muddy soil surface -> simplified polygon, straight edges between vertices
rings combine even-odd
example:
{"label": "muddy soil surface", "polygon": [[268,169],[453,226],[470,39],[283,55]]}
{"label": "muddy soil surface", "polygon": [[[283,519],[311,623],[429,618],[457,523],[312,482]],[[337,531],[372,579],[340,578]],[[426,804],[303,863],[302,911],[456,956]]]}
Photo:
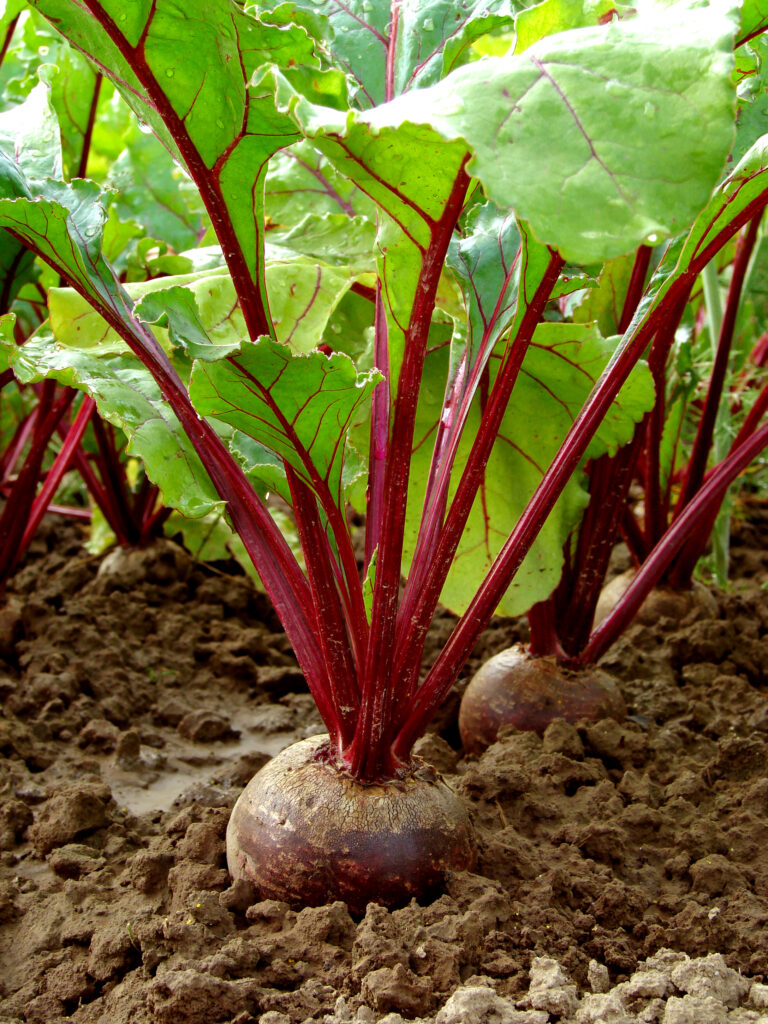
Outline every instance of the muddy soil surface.
{"label": "muddy soil surface", "polygon": [[[225,868],[223,836],[232,804],[252,773],[291,740],[323,731],[284,635],[267,602],[242,575],[199,566],[171,542],[142,553],[89,558],[75,533],[51,528],[39,537],[0,614],[0,1023],[219,1024],[427,1020],[450,1024],[492,1021],[528,1024],[656,1021],[668,1024],[768,1021],[768,515],[759,508],[733,541],[739,582],[718,597],[715,618],[698,613],[636,625],[603,661],[618,679],[630,713],[625,723],[552,724],[542,736],[510,731],[479,758],[463,758],[458,739],[455,694],[419,748],[468,803],[481,847],[477,873],[451,875],[441,898],[391,912],[373,904],[361,920],[341,904],[297,911],[231,882]],[[498,621],[488,630],[463,680],[488,656],[524,636],[521,623]],[[435,624],[433,643],[438,648],[451,622],[447,616]]]}

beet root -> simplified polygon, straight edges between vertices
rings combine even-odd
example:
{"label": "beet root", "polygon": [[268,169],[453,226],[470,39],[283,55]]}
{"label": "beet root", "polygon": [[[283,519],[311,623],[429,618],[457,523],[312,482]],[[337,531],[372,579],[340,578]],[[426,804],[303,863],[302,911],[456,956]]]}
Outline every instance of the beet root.
{"label": "beet root", "polygon": [[362,784],[339,768],[329,755],[328,736],[316,736],[291,745],[262,768],[243,791],[232,812],[227,832],[227,863],[233,879],[246,878],[255,885],[261,899],[273,898],[293,905],[314,906],[343,899],[354,913],[363,914],[369,901],[393,908],[441,889],[447,871],[471,870],[476,864],[476,843],[465,807],[431,767],[415,758],[412,772],[401,780],[377,784]]}
{"label": "beet root", "polygon": [[578,672],[565,671],[550,658],[535,658],[528,654],[522,645],[516,645],[490,658],[473,677],[463,696],[459,713],[459,729],[466,753],[480,753],[496,741],[499,730],[506,725],[521,731],[534,731],[541,734],[554,719],[562,718],[572,723],[582,719],[594,721],[607,716],[621,720],[626,714],[626,707],[614,680],[606,673],[594,668]]}
{"label": "beet root", "polygon": [[[635,622],[653,626],[662,616],[678,622],[695,610],[697,618],[716,618],[718,613],[717,600],[709,589],[695,580],[690,588],[683,590],[677,590],[660,586],[653,589],[646,598],[635,616]],[[602,590],[596,608],[593,628],[600,624],[613,609],[635,578],[636,573],[635,569],[630,569],[610,581]]]}

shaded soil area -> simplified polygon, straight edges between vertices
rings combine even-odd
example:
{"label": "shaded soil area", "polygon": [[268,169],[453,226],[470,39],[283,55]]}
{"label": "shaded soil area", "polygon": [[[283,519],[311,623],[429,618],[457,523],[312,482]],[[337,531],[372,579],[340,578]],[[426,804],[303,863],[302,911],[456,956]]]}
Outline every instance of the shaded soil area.
{"label": "shaded soil area", "polygon": [[[668,1024],[768,1022],[768,510],[759,506],[733,539],[738,582],[717,598],[717,612],[636,624],[602,662],[618,680],[630,713],[626,722],[553,723],[543,735],[509,731],[480,757],[463,757],[456,727],[458,693],[482,660],[524,636],[520,622],[494,621],[439,721],[417,749],[467,802],[481,849],[476,873],[451,875],[441,898],[392,912],[371,904],[364,917],[352,917],[343,903],[297,911],[231,882],[225,868],[224,831],[234,800],[253,773],[288,742],[323,731],[284,635],[267,602],[242,575],[198,565],[170,541],[148,551],[89,558],[75,533],[51,528],[40,534],[0,613],[0,1022],[111,1024],[280,1024],[417,1019],[453,1024],[492,1021],[533,1024],[657,1021]],[[438,648],[452,622],[447,616],[434,624],[433,644]]]}

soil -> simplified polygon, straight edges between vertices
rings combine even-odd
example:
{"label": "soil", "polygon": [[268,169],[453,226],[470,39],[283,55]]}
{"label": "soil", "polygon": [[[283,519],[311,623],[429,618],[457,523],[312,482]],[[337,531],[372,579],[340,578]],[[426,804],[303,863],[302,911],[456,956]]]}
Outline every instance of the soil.
{"label": "soil", "polygon": [[[288,643],[266,599],[231,566],[203,567],[169,541],[146,551],[89,557],[74,530],[47,524],[9,589],[0,622],[0,1023],[220,1024],[428,1020],[443,1024],[632,1024],[768,1023],[768,830],[768,508],[757,505],[733,538],[737,583],[718,597],[715,617],[694,608],[682,621],[664,618],[634,626],[601,663],[616,676],[628,708],[626,722],[552,723],[542,736],[508,730],[481,757],[463,757],[456,727],[458,695],[482,660],[525,636],[521,622],[495,620],[419,752],[466,801],[479,838],[478,870],[450,875],[442,896],[392,912],[372,903],[364,916],[352,916],[344,903],[301,910],[263,899],[245,883],[231,884],[224,860],[224,834],[231,807],[254,771],[290,742],[323,731]],[[431,640],[437,650],[452,622],[447,614],[436,621]]]}

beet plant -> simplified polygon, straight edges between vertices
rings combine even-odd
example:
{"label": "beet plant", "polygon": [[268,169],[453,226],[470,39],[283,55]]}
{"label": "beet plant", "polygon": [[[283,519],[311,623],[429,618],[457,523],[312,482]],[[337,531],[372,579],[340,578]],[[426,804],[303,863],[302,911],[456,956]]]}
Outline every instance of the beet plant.
{"label": "beet plant", "polygon": [[[727,576],[727,536],[715,529],[731,481],[765,446],[764,434],[756,437],[768,409],[768,384],[762,371],[765,245],[760,229],[763,207],[758,205],[750,222],[704,266],[687,264],[684,276],[687,292],[649,343],[648,364],[654,380],[654,405],[636,425],[632,440],[617,452],[600,456],[586,466],[587,505],[576,531],[566,540],[561,578],[549,597],[528,609],[530,641],[492,657],[471,680],[462,700],[458,725],[466,748],[477,751],[488,747],[504,724],[542,732],[556,716],[575,721],[622,715],[623,705],[610,679],[596,664],[641,609],[648,622],[663,616],[679,620],[696,608],[700,614],[715,614],[718,605],[712,593],[692,576],[709,547],[717,581],[724,583]],[[668,248],[655,268],[650,267],[651,250],[647,247],[603,265],[596,287],[586,290],[572,314],[580,322],[595,318],[606,333],[627,331],[638,308],[650,301],[672,267],[677,274],[686,264],[678,261],[680,246],[694,253],[716,205],[699,216],[687,236]],[[604,586],[611,553],[619,539],[625,539],[635,566]],[[741,118],[749,115],[749,103],[743,104]],[[641,515],[636,514],[638,493],[641,497]]]}
{"label": "beet plant", "polygon": [[[98,184],[26,166],[23,144],[0,154],[0,224],[70,282],[51,297],[49,322],[9,358],[20,381],[53,380],[86,391],[106,419],[121,428],[169,505],[194,518],[223,507],[277,609],[328,732],[279,756],[251,783],[233,812],[228,838],[229,868],[256,881],[261,895],[314,903],[341,897],[360,910],[369,898],[396,904],[437,887],[446,870],[473,866],[474,844],[466,815],[450,791],[412,752],[495,610],[517,614],[548,598],[560,575],[563,549],[585,506],[584,461],[618,451],[653,404],[652,379],[641,358],[687,294],[688,283],[768,200],[760,139],[728,175],[736,111],[735,47],[762,29],[758,8],[682,3],[624,12],[607,3],[562,6],[552,0],[520,12],[506,0],[244,3],[223,0],[181,5],[172,0],[35,0],[33,5],[116,86],[143,126],[162,142],[199,192],[217,244],[201,246],[185,268],[151,281],[121,282],[103,246],[108,196]],[[642,246],[668,244],[654,283],[624,331],[604,337],[596,323],[568,324],[559,313],[563,296],[594,281],[602,265]],[[461,616],[435,661],[422,672],[426,635],[440,600]],[[271,515],[271,493],[289,503],[301,541],[302,565]],[[365,515],[362,566],[354,542],[351,509]],[[753,457],[762,428],[742,448]]]}

